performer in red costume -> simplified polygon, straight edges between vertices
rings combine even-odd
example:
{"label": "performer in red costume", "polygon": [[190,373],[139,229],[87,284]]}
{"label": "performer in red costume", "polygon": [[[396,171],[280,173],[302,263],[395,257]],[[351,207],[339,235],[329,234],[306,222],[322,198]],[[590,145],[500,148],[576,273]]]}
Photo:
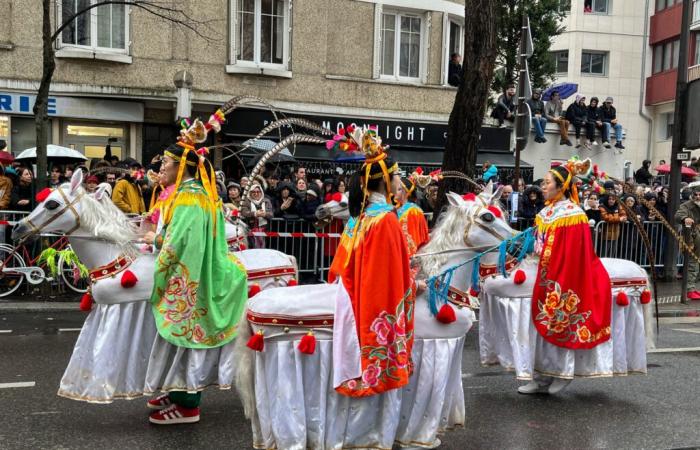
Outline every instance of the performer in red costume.
{"label": "performer in red costume", "polygon": [[[337,343],[341,348],[355,347],[352,354],[357,355],[358,365],[345,374],[354,373],[337,380],[336,391],[344,395],[355,397],[371,396],[407,385],[411,371],[411,355],[413,340],[413,317],[415,290],[409,267],[408,246],[391,202],[391,178],[398,174],[398,166],[388,157],[375,130],[350,129],[346,131],[342,142],[363,151],[367,158],[360,171],[350,180],[349,207],[351,217],[342,235],[340,244],[330,269],[329,281],[334,282],[339,277],[349,296],[348,304],[336,304],[336,316],[352,317],[355,326],[334,328],[334,350]],[[347,363],[348,357],[343,361],[333,359],[335,364]]]}
{"label": "performer in red costume", "polygon": [[395,201],[397,206],[397,213],[402,230],[406,238],[410,257],[414,255],[421,246],[428,242],[429,238],[428,224],[423,211],[415,202],[415,191],[416,185],[412,176],[407,178],[401,178],[395,175],[394,182]]}
{"label": "performer in red costume", "polygon": [[537,234],[536,251],[540,256],[537,277],[532,298],[532,319],[538,333],[535,354],[535,377],[532,382],[517,389],[521,394],[546,393],[557,393],[567,386],[576,374],[592,372],[587,365],[594,366],[597,359],[594,353],[612,351],[610,343],[612,303],[610,277],[594,251],[587,216],[580,207],[575,176],[586,171],[589,162],[571,161],[566,164],[551,169],[544,177],[544,192],[546,206],[536,217]]}

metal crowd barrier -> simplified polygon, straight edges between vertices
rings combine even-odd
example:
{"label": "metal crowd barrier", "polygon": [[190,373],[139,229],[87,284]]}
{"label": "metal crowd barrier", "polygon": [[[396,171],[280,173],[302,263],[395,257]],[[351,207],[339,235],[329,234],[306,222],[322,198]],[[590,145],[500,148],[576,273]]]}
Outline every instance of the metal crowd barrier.
{"label": "metal crowd barrier", "polygon": [[[632,222],[612,223],[601,221],[591,228],[594,242],[595,250],[599,257],[618,258],[632,261],[645,268],[662,268],[664,264],[664,252],[668,245],[679,245],[674,241],[668,242],[663,224],[657,221],[643,222],[643,227],[650,240],[654,255],[654,262],[650,261],[646,247],[636,226]],[[683,255],[680,251],[677,263],[679,267],[683,265]]]}

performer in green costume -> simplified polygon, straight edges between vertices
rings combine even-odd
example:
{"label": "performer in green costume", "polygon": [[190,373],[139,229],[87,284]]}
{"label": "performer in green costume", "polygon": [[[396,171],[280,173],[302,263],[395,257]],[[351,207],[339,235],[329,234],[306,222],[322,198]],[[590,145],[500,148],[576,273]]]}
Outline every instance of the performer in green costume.
{"label": "performer in green costume", "polygon": [[[217,197],[210,164],[191,147],[181,144],[166,148],[163,159],[163,170],[166,180],[176,185],[174,194],[164,202],[161,215],[162,227],[159,233],[148,233],[143,240],[153,243],[158,250],[151,301],[159,336],[170,345],[191,350],[193,354],[211,349],[221,360],[218,364],[204,363],[212,357],[188,357],[189,362],[182,362],[181,356],[169,356],[166,363],[149,361],[149,373],[173,372],[163,367],[171,362],[174,366],[185,366],[183,378],[188,380],[186,390],[172,390],[168,393],[148,401],[149,408],[159,410],[151,414],[150,422],[160,424],[190,423],[199,421],[199,406],[202,389],[208,384],[221,384],[222,366],[231,367],[230,357],[231,353],[220,348],[232,342],[236,335],[236,326],[244,311],[247,298],[246,271],[233,254],[229,254],[225,234],[225,223],[220,203]],[[191,386],[190,379],[195,379],[204,386]],[[197,368],[192,361],[202,362]]]}

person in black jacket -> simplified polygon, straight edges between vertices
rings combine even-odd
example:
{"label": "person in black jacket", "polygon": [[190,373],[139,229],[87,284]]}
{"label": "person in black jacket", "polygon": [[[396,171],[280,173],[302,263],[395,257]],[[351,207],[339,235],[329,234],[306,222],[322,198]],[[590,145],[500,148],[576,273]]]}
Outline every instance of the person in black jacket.
{"label": "person in black jacket", "polygon": [[587,108],[585,103],[586,97],[581,95],[577,95],[575,102],[568,106],[566,113],[566,118],[574,127],[577,141],[576,149],[581,148],[584,144],[581,132],[582,127],[586,127],[588,116]]}
{"label": "person in black jacket", "polygon": [[286,219],[300,219],[300,201],[296,194],[296,191],[290,183],[286,182],[282,182],[278,185],[277,192],[277,199],[276,204],[278,205],[275,210],[275,217],[280,217]]}
{"label": "person in black jacket", "polygon": [[602,119],[604,127],[603,130],[603,144],[608,148],[610,148],[610,132],[611,128],[614,129],[616,142],[615,147],[621,150],[625,148],[622,143],[622,125],[618,123],[616,115],[616,109],[613,105],[613,98],[609,96],[605,100],[604,104],[601,108]]}
{"label": "person in black jacket", "polygon": [[592,144],[597,146],[598,144],[595,138],[595,130],[600,129],[602,133],[604,127],[603,122],[603,117],[599,107],[598,106],[599,101],[597,97],[592,97],[587,109],[587,115],[586,134],[588,139]]}
{"label": "person in black jacket", "polygon": [[499,97],[497,103],[493,109],[491,115],[491,117],[498,120],[498,124],[502,127],[505,120],[512,122],[514,122],[515,114],[515,97],[516,89],[514,84],[510,84],[504,94]]}
{"label": "person in black jacket", "polygon": [[12,189],[10,207],[12,210],[23,211],[32,211],[35,205],[34,188],[34,177],[31,169],[25,167],[21,167],[17,170],[19,177],[19,182],[14,184]]}
{"label": "person in black jacket", "polygon": [[651,186],[653,181],[653,176],[649,170],[651,164],[651,160],[644,160],[641,167],[635,172],[634,177],[636,183]]}
{"label": "person in black jacket", "polygon": [[462,58],[458,53],[452,53],[448,68],[448,84],[451,86],[457,87],[461,85],[462,79],[463,70],[461,62]]}
{"label": "person in black jacket", "polygon": [[315,214],[316,210],[321,203],[317,186],[312,184],[305,193],[305,199],[301,202],[300,211],[302,218],[308,221],[313,223],[317,220]]}
{"label": "person in black jacket", "polygon": [[518,210],[518,217],[521,221],[526,222],[526,226],[531,226],[538,212],[544,208],[544,197],[540,188],[536,186],[528,186],[520,198],[520,202]]}
{"label": "person in black jacket", "polygon": [[545,143],[547,140],[544,135],[545,127],[546,129],[547,120],[545,116],[545,105],[541,98],[542,93],[542,89],[538,88],[533,91],[531,98],[526,101],[529,106],[532,119],[532,126],[534,127],[536,135],[534,141],[540,143]]}

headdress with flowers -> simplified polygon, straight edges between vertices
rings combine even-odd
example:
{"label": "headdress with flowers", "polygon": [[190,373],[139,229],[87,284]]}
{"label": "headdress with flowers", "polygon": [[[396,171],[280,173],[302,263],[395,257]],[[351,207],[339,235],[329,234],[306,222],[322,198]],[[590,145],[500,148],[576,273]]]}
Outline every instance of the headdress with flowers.
{"label": "headdress with flowers", "polygon": [[[590,177],[591,173],[591,159],[580,160],[577,155],[565,163],[548,170],[552,175],[562,183],[562,189],[555,197],[546,202],[549,204],[553,204],[557,202],[568,192],[570,192],[570,198],[575,204],[579,205],[578,186],[582,179]],[[557,168],[564,168],[567,174],[562,174]]]}

